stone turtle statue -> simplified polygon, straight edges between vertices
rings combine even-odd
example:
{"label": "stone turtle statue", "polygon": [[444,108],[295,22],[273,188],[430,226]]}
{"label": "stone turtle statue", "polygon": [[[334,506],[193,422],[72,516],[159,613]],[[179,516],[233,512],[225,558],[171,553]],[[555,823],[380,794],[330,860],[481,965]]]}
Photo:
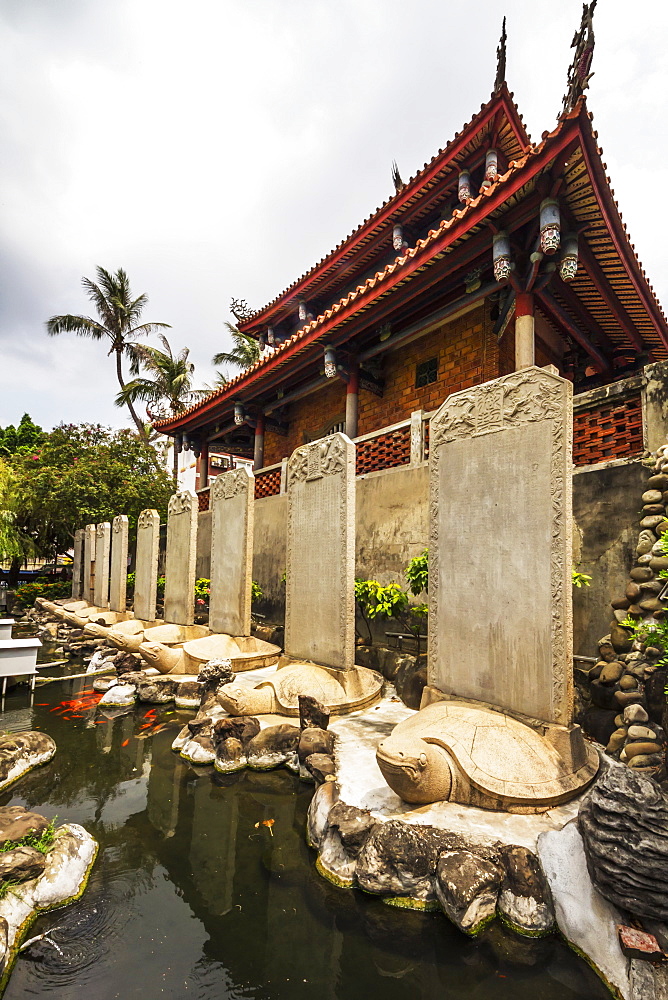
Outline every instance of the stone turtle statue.
{"label": "stone turtle statue", "polygon": [[574,797],[592,782],[598,770],[600,757],[584,740],[579,725],[570,728],[545,724],[543,733],[505,714],[488,709],[471,702],[439,701],[428,706],[396,726],[389,737],[379,743],[376,753],[377,763],[388,785],[406,802],[424,804],[447,800],[494,810],[525,813],[540,812]]}
{"label": "stone turtle statue", "polygon": [[367,668],[355,667],[350,670],[337,670],[306,662],[288,663],[278,666],[271,678],[261,682],[253,687],[236,682],[223,685],[218,689],[217,698],[220,705],[232,716],[275,714],[290,716],[300,716],[299,696],[308,695],[327,707],[332,714],[344,714],[371,704],[380,698],[384,681],[381,675]]}

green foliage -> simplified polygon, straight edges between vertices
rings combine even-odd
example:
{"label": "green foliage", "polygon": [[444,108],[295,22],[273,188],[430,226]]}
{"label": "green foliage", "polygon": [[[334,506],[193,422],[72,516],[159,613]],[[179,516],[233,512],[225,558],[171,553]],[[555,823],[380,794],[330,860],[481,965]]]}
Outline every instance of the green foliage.
{"label": "green foliage", "polygon": [[[239,331],[237,327],[226,321],[225,326],[232,339],[233,347],[230,352],[217,352],[212,359],[212,364],[216,366],[221,364],[230,365],[234,368],[245,370],[259,359],[259,344],[254,338]],[[217,373],[219,379],[225,379],[225,374]]]}
{"label": "green foliage", "polygon": [[358,611],[367,628],[369,643],[373,642],[371,620],[387,620],[394,619],[404,629],[411,633],[416,640],[419,655],[421,632],[428,613],[427,604],[410,605],[408,593],[397,583],[391,583],[385,586],[374,580],[355,579],[355,598]]}
{"label": "green foliage", "polygon": [[662,655],[660,659],[653,661],[653,665],[660,666],[668,666],[668,620],[648,619],[639,621],[629,616],[619,624],[629,630],[633,639],[647,646],[651,646],[661,651]]}
{"label": "green foliage", "polygon": [[589,587],[592,577],[586,574],[581,573],[574,568],[572,568],[572,582],[575,587],[580,588],[584,586]]}
{"label": "green foliage", "polygon": [[51,583],[44,579],[38,579],[22,585],[17,588],[14,593],[16,598],[24,608],[32,606],[38,597],[47,599],[51,601],[71,596],[72,586],[70,581],[62,581]]}
{"label": "green foliage", "polygon": [[17,453],[22,454],[32,451],[38,446],[43,434],[42,428],[33,422],[29,414],[25,413],[22,418],[17,428],[10,424],[5,428],[0,430],[0,457],[8,459]]}
{"label": "green foliage", "polygon": [[256,603],[262,600],[264,595],[261,587],[256,581],[252,581],[251,588],[251,604]]}
{"label": "green foliage", "polygon": [[26,846],[34,849],[45,855],[51,850],[55,839],[55,825],[57,817],[54,817],[40,834],[34,831],[30,832],[23,837],[15,841],[8,840],[0,845],[0,853],[5,853],[19,847]]}
{"label": "green foliage", "polygon": [[[660,549],[664,555],[668,556],[668,532],[661,533],[660,544]],[[668,579],[668,570],[664,569],[659,572],[658,576],[664,579]]]}
{"label": "green foliage", "polygon": [[425,548],[421,554],[411,559],[404,571],[405,576],[411,593],[415,596],[419,596],[423,592],[428,592],[428,576],[429,572],[428,563],[428,548]]}
{"label": "green foliage", "polygon": [[13,880],[8,880],[0,882],[0,900],[4,899],[8,894],[9,892],[13,892],[21,883],[17,881]]}
{"label": "green foliage", "polygon": [[32,543],[39,554],[50,557],[71,547],[74,529],[86,524],[110,520],[121,511],[128,516],[133,536],[137,518],[143,508],[154,507],[164,516],[173,487],[170,477],[160,462],[153,447],[129,431],[113,431],[96,424],[62,424],[44,436],[37,452],[15,457],[11,466],[15,477],[15,522],[22,535]]}
{"label": "green foliage", "polygon": [[195,583],[195,600],[197,605],[201,606],[208,604],[210,593],[210,580],[205,578],[198,578]]}

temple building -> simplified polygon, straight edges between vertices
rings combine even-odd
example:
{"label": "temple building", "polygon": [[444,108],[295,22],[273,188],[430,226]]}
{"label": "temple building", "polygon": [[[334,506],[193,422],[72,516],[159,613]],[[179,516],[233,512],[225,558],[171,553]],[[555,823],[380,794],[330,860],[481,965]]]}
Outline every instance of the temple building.
{"label": "temple building", "polygon": [[156,427],[199,458],[200,507],[208,507],[209,451],[254,459],[257,498],[280,493],[284,487],[284,461],[298,445],[341,429],[357,442],[358,475],[423,462],[428,452],[428,417],[449,394],[530,365],[552,365],[573,382],[575,397],[575,462],[582,466],[637,456],[647,447],[642,386],[644,366],[668,358],[668,325],[627,234],[610,183],[585,98],[593,49],[592,4],[572,42],[575,50],[562,112],[555,128],[533,144],[505,82],[505,26],[497,54],[497,76],[491,98],[433,159],[405,183],[393,168],[395,193],[335,248],[271,302],[255,312],[237,312],[239,330],[259,340],[261,359],[226,385],[176,417],[156,422]]}

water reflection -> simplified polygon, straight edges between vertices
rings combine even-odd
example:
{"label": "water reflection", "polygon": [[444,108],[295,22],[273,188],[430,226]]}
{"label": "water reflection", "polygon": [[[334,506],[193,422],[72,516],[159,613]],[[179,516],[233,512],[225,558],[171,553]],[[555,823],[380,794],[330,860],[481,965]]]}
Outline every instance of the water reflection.
{"label": "water reflection", "polygon": [[[10,704],[4,720],[7,729],[35,725],[55,736],[59,752],[49,766],[28,776],[14,796],[6,792],[1,804],[21,804],[83,823],[101,843],[100,853],[86,895],[75,905],[41,919],[34,932],[57,925],[53,936],[64,955],[45,942],[34,946],[18,960],[5,999],[55,996],[61,1000],[164,997],[217,1000],[253,997],[262,1000],[361,1000],[376,995],[388,1000],[483,1000],[601,1000],[608,995],[596,977],[557,940],[523,941],[494,925],[480,943],[467,940],[441,916],[397,911],[362,893],[335,889],[317,875],[303,833],[312,790],[284,771],[223,776],[187,764],[170,751],[172,738],[188,714],[157,712],[169,728],[146,741],[135,738],[144,722],[143,711],[95,722],[92,718],[65,722],[45,704],[14,712]],[[82,688],[82,681],[45,688],[37,702],[74,697]],[[274,819],[274,827],[255,826],[265,819]]]}

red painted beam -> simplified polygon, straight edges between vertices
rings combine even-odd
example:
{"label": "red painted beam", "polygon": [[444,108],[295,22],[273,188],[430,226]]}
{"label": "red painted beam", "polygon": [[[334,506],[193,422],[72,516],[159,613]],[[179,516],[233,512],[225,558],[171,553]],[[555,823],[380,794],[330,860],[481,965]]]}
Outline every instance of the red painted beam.
{"label": "red painted beam", "polygon": [[611,363],[596,345],[594,345],[588,336],[574,321],[560,304],[551,296],[547,290],[543,289],[535,294],[541,309],[552,322],[570,335],[586,352],[592,360],[598,372],[608,373],[612,371]]}
{"label": "red painted beam", "polygon": [[643,347],[641,338],[633,323],[622,305],[617,298],[595,256],[585,241],[581,237],[578,255],[583,265],[592,282],[622,330],[630,340],[636,350],[641,351]]}
{"label": "red painted beam", "polygon": [[585,329],[596,335],[599,347],[611,360],[615,346],[606,333],[594,318],[590,315],[573,290],[566,282],[556,282],[549,290],[552,294],[556,294],[575,315],[577,321]]}

